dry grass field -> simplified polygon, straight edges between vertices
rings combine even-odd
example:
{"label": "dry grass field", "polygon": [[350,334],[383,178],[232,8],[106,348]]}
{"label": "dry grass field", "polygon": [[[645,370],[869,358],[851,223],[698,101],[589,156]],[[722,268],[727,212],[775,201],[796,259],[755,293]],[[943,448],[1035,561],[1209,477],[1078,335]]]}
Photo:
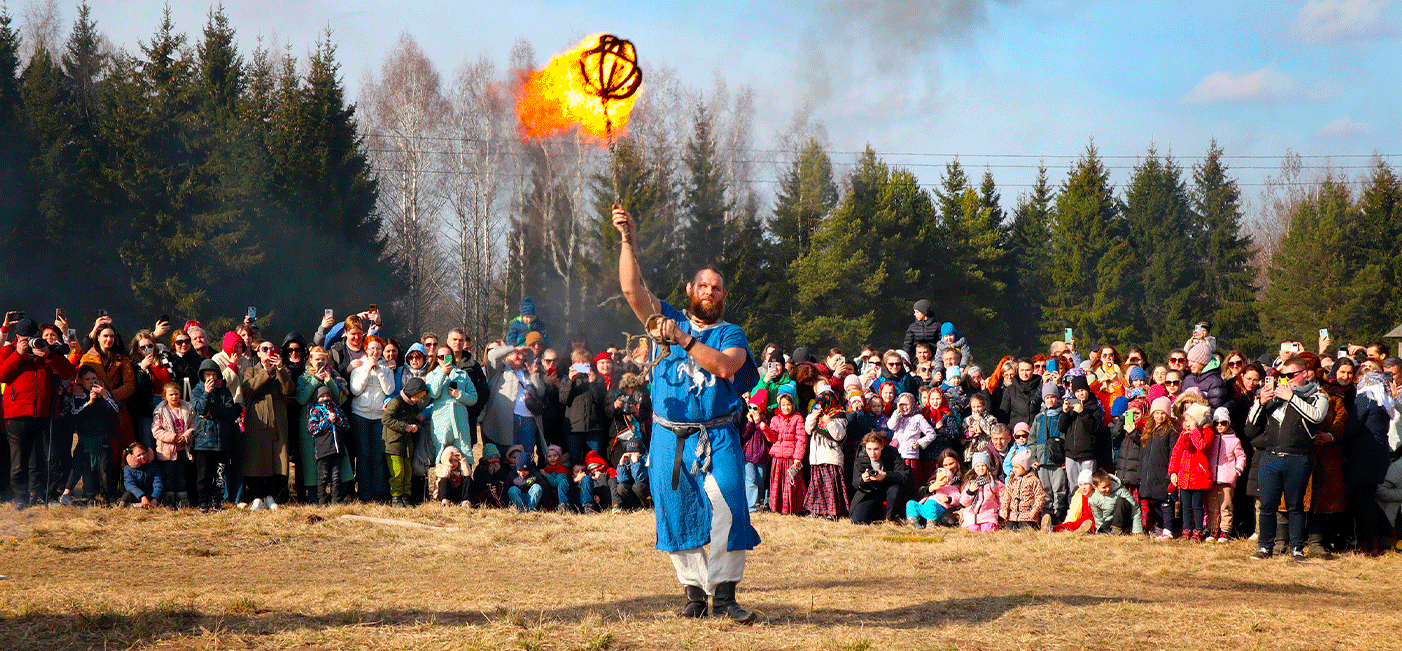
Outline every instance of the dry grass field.
{"label": "dry grass field", "polygon": [[[446,509],[434,505],[406,511],[375,507],[287,508],[274,512],[201,514],[188,512],[88,509],[33,509],[0,517],[0,649],[726,649],[1275,649],[1397,649],[1402,608],[1402,554],[1304,563],[1247,560],[1248,544],[1212,545],[1022,533],[973,534],[945,529],[919,535],[903,527],[870,527],[764,514],[755,521],[766,542],[751,556],[740,602],[762,614],[762,623],[751,627],[675,617],[681,594],[665,554],[654,551],[651,513],[581,516]],[[341,519],[347,513],[406,519],[457,530],[409,529]]]}

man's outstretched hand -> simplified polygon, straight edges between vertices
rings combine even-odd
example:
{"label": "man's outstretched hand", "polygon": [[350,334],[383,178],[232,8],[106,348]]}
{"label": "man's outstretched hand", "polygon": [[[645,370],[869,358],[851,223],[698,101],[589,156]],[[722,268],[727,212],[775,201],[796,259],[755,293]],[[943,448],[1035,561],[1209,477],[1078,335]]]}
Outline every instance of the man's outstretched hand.
{"label": "man's outstretched hand", "polygon": [[612,210],[613,225],[619,232],[625,242],[631,241],[632,237],[635,233],[636,227],[629,213],[619,205],[615,204]]}

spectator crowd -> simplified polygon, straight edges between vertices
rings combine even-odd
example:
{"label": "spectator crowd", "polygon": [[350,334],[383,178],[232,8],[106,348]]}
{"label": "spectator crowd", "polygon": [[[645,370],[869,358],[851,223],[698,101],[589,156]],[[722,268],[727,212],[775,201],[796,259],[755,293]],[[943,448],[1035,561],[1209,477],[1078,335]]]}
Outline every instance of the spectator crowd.
{"label": "spectator crowd", "polygon": [[[1217,542],[1251,538],[1255,556],[1327,557],[1345,550],[1377,555],[1397,544],[1397,515],[1402,502],[1402,422],[1397,411],[1402,364],[1385,343],[1335,348],[1324,331],[1313,351],[1294,341],[1259,357],[1221,348],[1205,322],[1162,359],[1153,359],[1140,347],[1078,346],[1070,331],[1041,354],[977,365],[972,344],[952,323],[935,321],[929,301],[918,301],[901,348],[785,352],[770,344],[756,351],[762,380],[733,413],[742,433],[746,498],[751,510],[875,523],[960,527],[976,532],[1017,529]],[[424,503],[585,513],[650,507],[650,341],[595,351],[582,338],[554,348],[529,297],[501,339],[487,343],[480,361],[463,329],[400,340],[389,336],[377,307],[337,321],[329,311],[311,337],[291,331],[277,343],[264,339],[252,310],[240,326],[217,337],[193,320],[176,328],[166,316],[126,339],[104,313],[82,337],[58,310],[52,323],[9,312],[0,331],[0,381],[10,470],[0,487],[18,509],[44,504],[263,510],[295,502],[322,504],[355,500],[407,507]]]}

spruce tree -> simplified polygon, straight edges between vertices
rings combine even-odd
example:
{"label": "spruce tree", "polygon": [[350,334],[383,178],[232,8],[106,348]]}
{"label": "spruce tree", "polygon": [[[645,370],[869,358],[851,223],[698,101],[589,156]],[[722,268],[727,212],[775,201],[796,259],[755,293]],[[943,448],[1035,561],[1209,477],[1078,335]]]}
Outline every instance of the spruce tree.
{"label": "spruce tree", "polygon": [[1047,291],[1047,307],[1043,313],[1044,343],[1060,337],[1062,328],[1070,327],[1083,347],[1125,329],[1124,322],[1132,322],[1132,315],[1115,309],[1120,303],[1113,288],[1101,289],[1101,261],[1117,242],[1119,207],[1114,197],[1108,172],[1092,142],[1069,171],[1054,200],[1050,284]]}
{"label": "spruce tree", "polygon": [[1191,217],[1188,193],[1179,167],[1170,156],[1161,158],[1151,144],[1145,157],[1135,167],[1125,193],[1123,216],[1126,237],[1134,264],[1128,271],[1136,276],[1130,287],[1138,313],[1133,317],[1131,334],[1153,354],[1164,353],[1179,345],[1190,336],[1193,322],[1206,316],[1195,299],[1198,295],[1195,246],[1199,240],[1191,235],[1194,221]]}
{"label": "spruce tree", "polygon": [[767,226],[768,236],[751,244],[765,249],[767,265],[756,286],[756,311],[753,327],[745,330],[754,340],[782,342],[787,347],[792,341],[792,324],[795,311],[795,289],[790,280],[790,269],[794,262],[811,250],[814,234],[837,204],[838,195],[830,158],[816,139],[810,138],[796,154],[794,161],[781,176],[773,215]]}
{"label": "spruce tree", "polygon": [[1031,355],[1041,349],[1043,313],[1046,304],[1047,290],[1050,285],[1050,264],[1052,247],[1052,206],[1054,192],[1049,184],[1045,166],[1039,166],[1036,182],[1029,192],[1019,197],[1009,229],[1006,246],[1007,258],[1005,278],[1007,307],[1004,311],[1008,323],[1010,348],[1021,355]]}
{"label": "spruce tree", "polygon": [[698,105],[695,110],[692,134],[685,146],[682,157],[685,174],[682,197],[686,218],[685,234],[681,246],[686,263],[681,269],[673,299],[682,301],[685,284],[696,269],[708,264],[716,264],[720,261],[725,240],[726,221],[734,204],[727,197],[728,189],[717,158],[714,119],[704,105]]}
{"label": "spruce tree", "polygon": [[946,164],[939,185],[934,192],[939,218],[944,223],[956,222],[961,218],[964,207],[964,191],[972,184],[959,161],[957,158]]}
{"label": "spruce tree", "polygon": [[1191,193],[1192,213],[1199,223],[1193,266],[1197,275],[1199,313],[1207,320],[1220,343],[1230,342],[1234,348],[1257,349],[1266,345],[1259,335],[1259,318],[1255,311],[1255,273],[1251,266],[1251,241],[1240,233],[1243,216],[1237,182],[1228,175],[1228,169],[1223,160],[1223,151],[1214,138],[1205,158],[1193,167],[1194,184]]}
{"label": "spruce tree", "polygon": [[1402,253],[1397,244],[1402,239],[1402,181],[1386,162],[1378,158],[1372,164],[1369,175],[1364,182],[1356,207],[1357,218],[1346,225],[1345,237],[1338,255],[1344,259],[1351,277],[1348,282],[1347,302],[1341,307],[1346,317],[1330,335],[1339,344],[1361,344],[1379,339],[1397,325],[1402,308],[1397,289],[1402,278]]}
{"label": "spruce tree", "polygon": [[1346,311],[1352,278],[1345,257],[1337,254],[1346,248],[1348,224],[1360,218],[1347,185],[1331,174],[1321,181],[1291,215],[1290,227],[1281,241],[1280,249],[1272,256],[1268,273],[1271,282],[1260,305],[1261,329],[1268,341],[1296,340],[1305,343],[1307,350],[1311,349],[1319,328],[1327,328],[1343,337],[1351,335],[1347,327],[1356,315]]}
{"label": "spruce tree", "polygon": [[987,350],[1002,349],[1008,334],[1006,314],[1001,313],[1006,285],[1003,270],[1005,252],[999,247],[1002,231],[993,226],[992,209],[985,205],[979,193],[971,186],[965,189],[962,206],[953,221],[945,221],[941,239],[944,244],[935,256],[937,271],[933,278],[935,304],[943,318],[951,322],[963,332],[972,344],[977,342]]}

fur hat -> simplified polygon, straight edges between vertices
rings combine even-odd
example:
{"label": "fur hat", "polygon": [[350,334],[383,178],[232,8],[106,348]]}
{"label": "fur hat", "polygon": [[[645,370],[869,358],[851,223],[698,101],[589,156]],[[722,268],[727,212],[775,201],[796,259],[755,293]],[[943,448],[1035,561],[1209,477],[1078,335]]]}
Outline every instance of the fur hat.
{"label": "fur hat", "polygon": [[1204,342],[1199,342],[1190,349],[1187,354],[1188,361],[1204,365],[1208,364],[1212,357],[1211,348]]}

